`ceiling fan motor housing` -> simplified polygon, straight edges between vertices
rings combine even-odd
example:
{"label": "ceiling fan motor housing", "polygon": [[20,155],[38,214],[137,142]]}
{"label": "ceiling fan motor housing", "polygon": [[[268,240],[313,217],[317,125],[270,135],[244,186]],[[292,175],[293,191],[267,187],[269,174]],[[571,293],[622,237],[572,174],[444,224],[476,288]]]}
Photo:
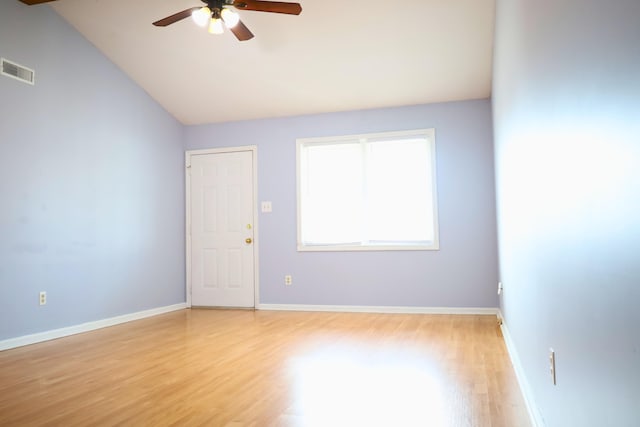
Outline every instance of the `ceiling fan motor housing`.
{"label": "ceiling fan motor housing", "polygon": [[232,6],[241,8],[247,5],[246,3],[238,2],[231,0],[201,0],[206,4],[209,9],[213,10],[217,9],[221,11],[223,7],[228,6]]}

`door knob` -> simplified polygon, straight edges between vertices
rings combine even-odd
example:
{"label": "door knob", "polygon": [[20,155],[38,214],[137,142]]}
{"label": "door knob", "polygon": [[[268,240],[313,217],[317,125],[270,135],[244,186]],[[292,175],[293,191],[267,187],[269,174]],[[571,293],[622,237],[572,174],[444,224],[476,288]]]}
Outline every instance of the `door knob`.
{"label": "door knob", "polygon": [[252,239],[250,238],[246,238],[245,242],[248,244],[251,244],[252,243]]}

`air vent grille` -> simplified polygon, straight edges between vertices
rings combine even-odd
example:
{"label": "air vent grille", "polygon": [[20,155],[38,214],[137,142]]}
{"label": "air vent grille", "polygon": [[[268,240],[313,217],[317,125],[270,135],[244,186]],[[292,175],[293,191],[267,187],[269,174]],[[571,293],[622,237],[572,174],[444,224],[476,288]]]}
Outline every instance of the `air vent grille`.
{"label": "air vent grille", "polygon": [[35,71],[28,68],[15,63],[5,59],[6,58],[1,58],[1,74],[18,80],[29,84],[34,85],[35,79]]}

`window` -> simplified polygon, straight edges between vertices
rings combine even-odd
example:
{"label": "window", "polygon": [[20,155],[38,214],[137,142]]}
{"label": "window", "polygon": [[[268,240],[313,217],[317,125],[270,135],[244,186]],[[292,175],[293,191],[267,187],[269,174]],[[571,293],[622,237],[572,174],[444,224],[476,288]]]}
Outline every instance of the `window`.
{"label": "window", "polygon": [[438,237],[435,168],[435,129],[323,138],[297,139],[298,235],[298,251],[354,250],[438,250]]}

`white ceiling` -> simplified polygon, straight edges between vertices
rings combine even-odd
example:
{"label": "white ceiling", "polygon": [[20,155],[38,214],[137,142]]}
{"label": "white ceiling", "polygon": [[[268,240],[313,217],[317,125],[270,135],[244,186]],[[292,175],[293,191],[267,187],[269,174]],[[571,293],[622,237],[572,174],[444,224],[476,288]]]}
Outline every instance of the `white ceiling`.
{"label": "white ceiling", "polygon": [[299,16],[247,11],[240,11],[241,19],[255,35],[254,39],[240,43],[229,31],[220,36],[211,35],[188,19],[164,28],[152,26],[152,22],[187,8],[202,5],[199,0],[59,0],[51,4],[53,8],[183,124],[197,124],[471,99],[488,98],[491,91],[491,70],[495,0],[300,0],[303,10]]}

